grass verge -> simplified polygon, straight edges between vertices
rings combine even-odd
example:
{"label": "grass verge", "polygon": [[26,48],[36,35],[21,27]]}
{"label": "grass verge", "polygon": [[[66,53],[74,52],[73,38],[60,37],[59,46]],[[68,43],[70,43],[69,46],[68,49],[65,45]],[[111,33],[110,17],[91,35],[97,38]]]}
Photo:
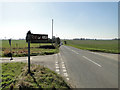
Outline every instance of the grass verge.
{"label": "grass verge", "polygon": [[[5,63],[1,66],[3,67],[2,72],[3,72],[2,75],[2,88],[27,88],[27,89],[30,88],[46,88],[44,89],[49,88],[53,89],[60,88],[65,88],[69,89],[70,87],[63,79],[63,78],[54,72],[49,69],[39,65],[36,65],[32,64],[31,67],[31,72],[29,75],[27,72],[27,65],[24,63]],[[9,75],[7,71],[8,71],[9,67],[10,68],[12,69],[9,72]],[[8,84],[7,84],[10,81],[11,78],[11,82]],[[16,65],[19,65],[17,68]],[[6,84],[5,84],[3,83],[7,83]],[[15,68],[16,66],[16,70]],[[17,69],[18,68],[20,69]]]}
{"label": "grass verge", "polygon": [[95,52],[101,52],[108,53],[119,54],[120,52],[117,51],[119,50],[108,50],[104,49],[92,48],[81,47],[74,45],[68,45],[66,46],[71,46],[79,49],[92,51]]}
{"label": "grass verge", "polygon": [[23,67],[27,64],[20,62],[22,63],[15,62],[17,63],[2,63],[2,70],[1,68],[2,72],[2,76],[1,74],[2,82],[0,84],[1,87],[3,88],[7,87],[5,88],[9,87],[10,84],[14,82],[15,82],[15,78],[18,78],[18,76],[22,71]]}
{"label": "grass verge", "polygon": [[[30,50],[30,54],[31,56],[44,55],[49,55],[54,54],[59,52],[59,49],[58,48],[54,49],[45,49],[35,48],[31,48]],[[28,50],[26,49],[18,49],[20,50],[16,49],[14,50],[12,50],[12,56],[15,57],[21,57],[28,56]],[[2,56],[3,57],[10,57],[11,55],[10,56],[10,51],[8,51],[7,49],[3,51]]]}
{"label": "grass verge", "polygon": [[[30,46],[30,52],[31,50],[30,55],[32,56],[43,55],[47,55],[54,54],[59,52],[59,48],[55,47],[53,48],[52,44],[50,43],[31,43]],[[12,56],[15,57],[23,57],[28,55],[28,47],[27,49],[28,45],[25,40],[12,40],[11,44],[12,52]],[[10,57],[11,56],[10,52],[10,48],[9,41],[7,40],[1,40],[3,41],[0,40],[2,43],[2,48],[0,45],[0,49],[2,49],[2,53],[0,53],[0,56],[5,57]]]}
{"label": "grass verge", "polygon": [[116,40],[66,40],[67,42],[67,44],[65,45],[70,46],[80,49],[87,50],[97,52],[114,53],[112,54],[120,54],[120,50],[118,50],[118,41]]}

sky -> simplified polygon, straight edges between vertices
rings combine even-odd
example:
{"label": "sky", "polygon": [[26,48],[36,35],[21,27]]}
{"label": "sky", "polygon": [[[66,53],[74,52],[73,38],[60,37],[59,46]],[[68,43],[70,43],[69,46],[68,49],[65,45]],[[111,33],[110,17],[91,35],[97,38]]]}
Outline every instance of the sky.
{"label": "sky", "polygon": [[14,39],[25,38],[28,31],[29,30],[34,34],[47,34],[50,39],[52,36],[52,18],[53,20],[53,35],[62,39],[84,38],[99,39],[108,39],[117,38],[118,36],[118,3],[116,2],[1,2],[0,5],[0,39],[7,39],[11,38]]}

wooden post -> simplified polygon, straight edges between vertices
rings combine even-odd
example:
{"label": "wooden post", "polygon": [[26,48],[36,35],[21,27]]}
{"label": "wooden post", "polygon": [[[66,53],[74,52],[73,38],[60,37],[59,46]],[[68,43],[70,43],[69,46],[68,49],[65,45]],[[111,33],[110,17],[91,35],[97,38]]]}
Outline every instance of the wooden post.
{"label": "wooden post", "polygon": [[12,55],[11,43],[11,39],[9,39],[10,49],[10,56],[11,56],[10,60],[13,60]]}
{"label": "wooden post", "polygon": [[30,73],[30,38],[31,34],[28,34],[28,73]]}

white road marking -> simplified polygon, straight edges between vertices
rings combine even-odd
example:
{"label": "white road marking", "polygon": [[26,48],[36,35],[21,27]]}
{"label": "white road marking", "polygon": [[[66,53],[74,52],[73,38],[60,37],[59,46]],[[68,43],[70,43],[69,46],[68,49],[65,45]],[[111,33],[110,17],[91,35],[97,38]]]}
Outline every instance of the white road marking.
{"label": "white road marking", "polygon": [[56,68],[56,72],[59,72],[61,70],[57,69]]}
{"label": "white road marking", "polygon": [[68,70],[64,69],[63,68],[63,72],[66,72]]}
{"label": "white road marking", "polygon": [[100,67],[103,67],[101,65],[93,61],[85,56],[83,56],[84,58],[90,61]]}
{"label": "white road marking", "polygon": [[74,53],[78,54],[80,53],[75,52],[77,51],[72,50]]}
{"label": "white road marking", "polygon": [[54,62],[57,64],[58,64],[58,62]]}
{"label": "white road marking", "polygon": [[0,58],[0,60],[10,60],[10,58]]}
{"label": "white road marking", "polygon": [[60,72],[56,72],[59,74],[60,74]]}
{"label": "white road marking", "polygon": [[63,73],[65,74],[63,75],[67,77],[69,75],[67,73]]}
{"label": "white road marking", "polygon": [[60,59],[63,63],[63,60],[61,54],[59,52],[60,58]]}
{"label": "white road marking", "polygon": [[63,65],[62,63],[62,67],[65,67],[64,63]]}
{"label": "white road marking", "polygon": [[67,47],[66,48],[77,54],[79,54],[79,53]]}
{"label": "white road marking", "polygon": [[60,53],[57,54],[60,56]]}
{"label": "white road marking", "polygon": [[61,68],[57,66],[56,68]]}
{"label": "white road marking", "polygon": [[69,80],[69,78],[65,78],[68,80]]}
{"label": "white road marking", "polygon": [[[58,74],[60,74],[60,69],[62,70],[63,75],[66,77],[66,80],[69,80],[66,68],[65,66],[65,63],[64,63],[60,53],[58,54],[60,56],[60,61],[62,62],[60,63],[62,67],[62,69],[61,69],[61,67],[59,67],[59,64],[58,61],[55,62],[55,68],[56,68],[56,71]],[[75,52],[76,54],[79,54]],[[73,51],[74,52],[74,51]]]}
{"label": "white road marking", "polygon": [[57,66],[58,66],[58,64],[54,64]]}
{"label": "white road marking", "polygon": [[64,69],[65,69],[65,67],[61,67]]}
{"label": "white road marking", "polygon": [[89,52],[97,55],[105,56],[104,55],[94,52]]}
{"label": "white road marking", "polygon": [[[30,57],[30,61],[31,60],[34,58]],[[28,60],[28,57],[25,59]]]}
{"label": "white road marking", "polygon": [[54,55],[57,56],[57,54]]}

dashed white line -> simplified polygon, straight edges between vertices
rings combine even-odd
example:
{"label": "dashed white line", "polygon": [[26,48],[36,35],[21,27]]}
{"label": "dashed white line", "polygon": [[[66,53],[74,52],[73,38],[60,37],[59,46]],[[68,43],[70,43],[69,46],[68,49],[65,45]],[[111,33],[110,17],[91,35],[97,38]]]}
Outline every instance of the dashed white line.
{"label": "dashed white line", "polygon": [[55,61],[55,66],[56,70],[55,70],[57,74],[60,74],[60,70],[59,63],[58,61]]}
{"label": "dashed white line", "polygon": [[62,63],[62,67],[65,67],[64,63],[63,65]]}
{"label": "dashed white line", "polygon": [[66,48],[77,54],[79,54],[79,53],[67,47]]}
{"label": "dashed white line", "polygon": [[[58,55],[60,56],[60,60],[61,62],[56,61],[55,64],[56,71],[59,75],[60,73],[61,70],[63,74],[67,81],[68,80],[69,80],[67,71],[65,66],[65,62],[64,64],[61,54],[59,53]],[[60,65],[62,67],[59,67],[59,63]]]}
{"label": "dashed white line", "polygon": [[66,72],[68,70],[64,69],[63,68],[63,72]]}
{"label": "dashed white line", "polygon": [[65,78],[68,80],[69,80],[69,78]]}
{"label": "dashed white line", "polygon": [[67,77],[69,75],[67,73],[63,73],[65,74],[63,75]]}
{"label": "dashed white line", "polygon": [[57,69],[55,70],[58,72],[61,70]]}
{"label": "dashed white line", "polygon": [[99,55],[101,55],[101,54],[93,52],[89,52],[91,53]]}
{"label": "dashed white line", "polygon": [[[31,60],[34,58],[30,57]],[[28,58],[25,59],[28,60]]]}
{"label": "dashed white line", "polygon": [[83,55],[84,58],[90,61],[100,67],[103,67],[101,65],[95,62],[88,58],[84,56]]}
{"label": "dashed white line", "polygon": [[56,68],[59,69],[57,68],[61,68],[57,66]]}
{"label": "dashed white line", "polygon": [[74,53],[78,54],[80,53],[75,52],[77,51],[72,50]]}
{"label": "dashed white line", "polygon": [[61,67],[64,69],[65,69],[65,67]]}
{"label": "dashed white line", "polygon": [[58,64],[54,64],[57,66],[58,66]]}
{"label": "dashed white line", "polygon": [[58,62],[54,62],[57,64],[58,64]]}

